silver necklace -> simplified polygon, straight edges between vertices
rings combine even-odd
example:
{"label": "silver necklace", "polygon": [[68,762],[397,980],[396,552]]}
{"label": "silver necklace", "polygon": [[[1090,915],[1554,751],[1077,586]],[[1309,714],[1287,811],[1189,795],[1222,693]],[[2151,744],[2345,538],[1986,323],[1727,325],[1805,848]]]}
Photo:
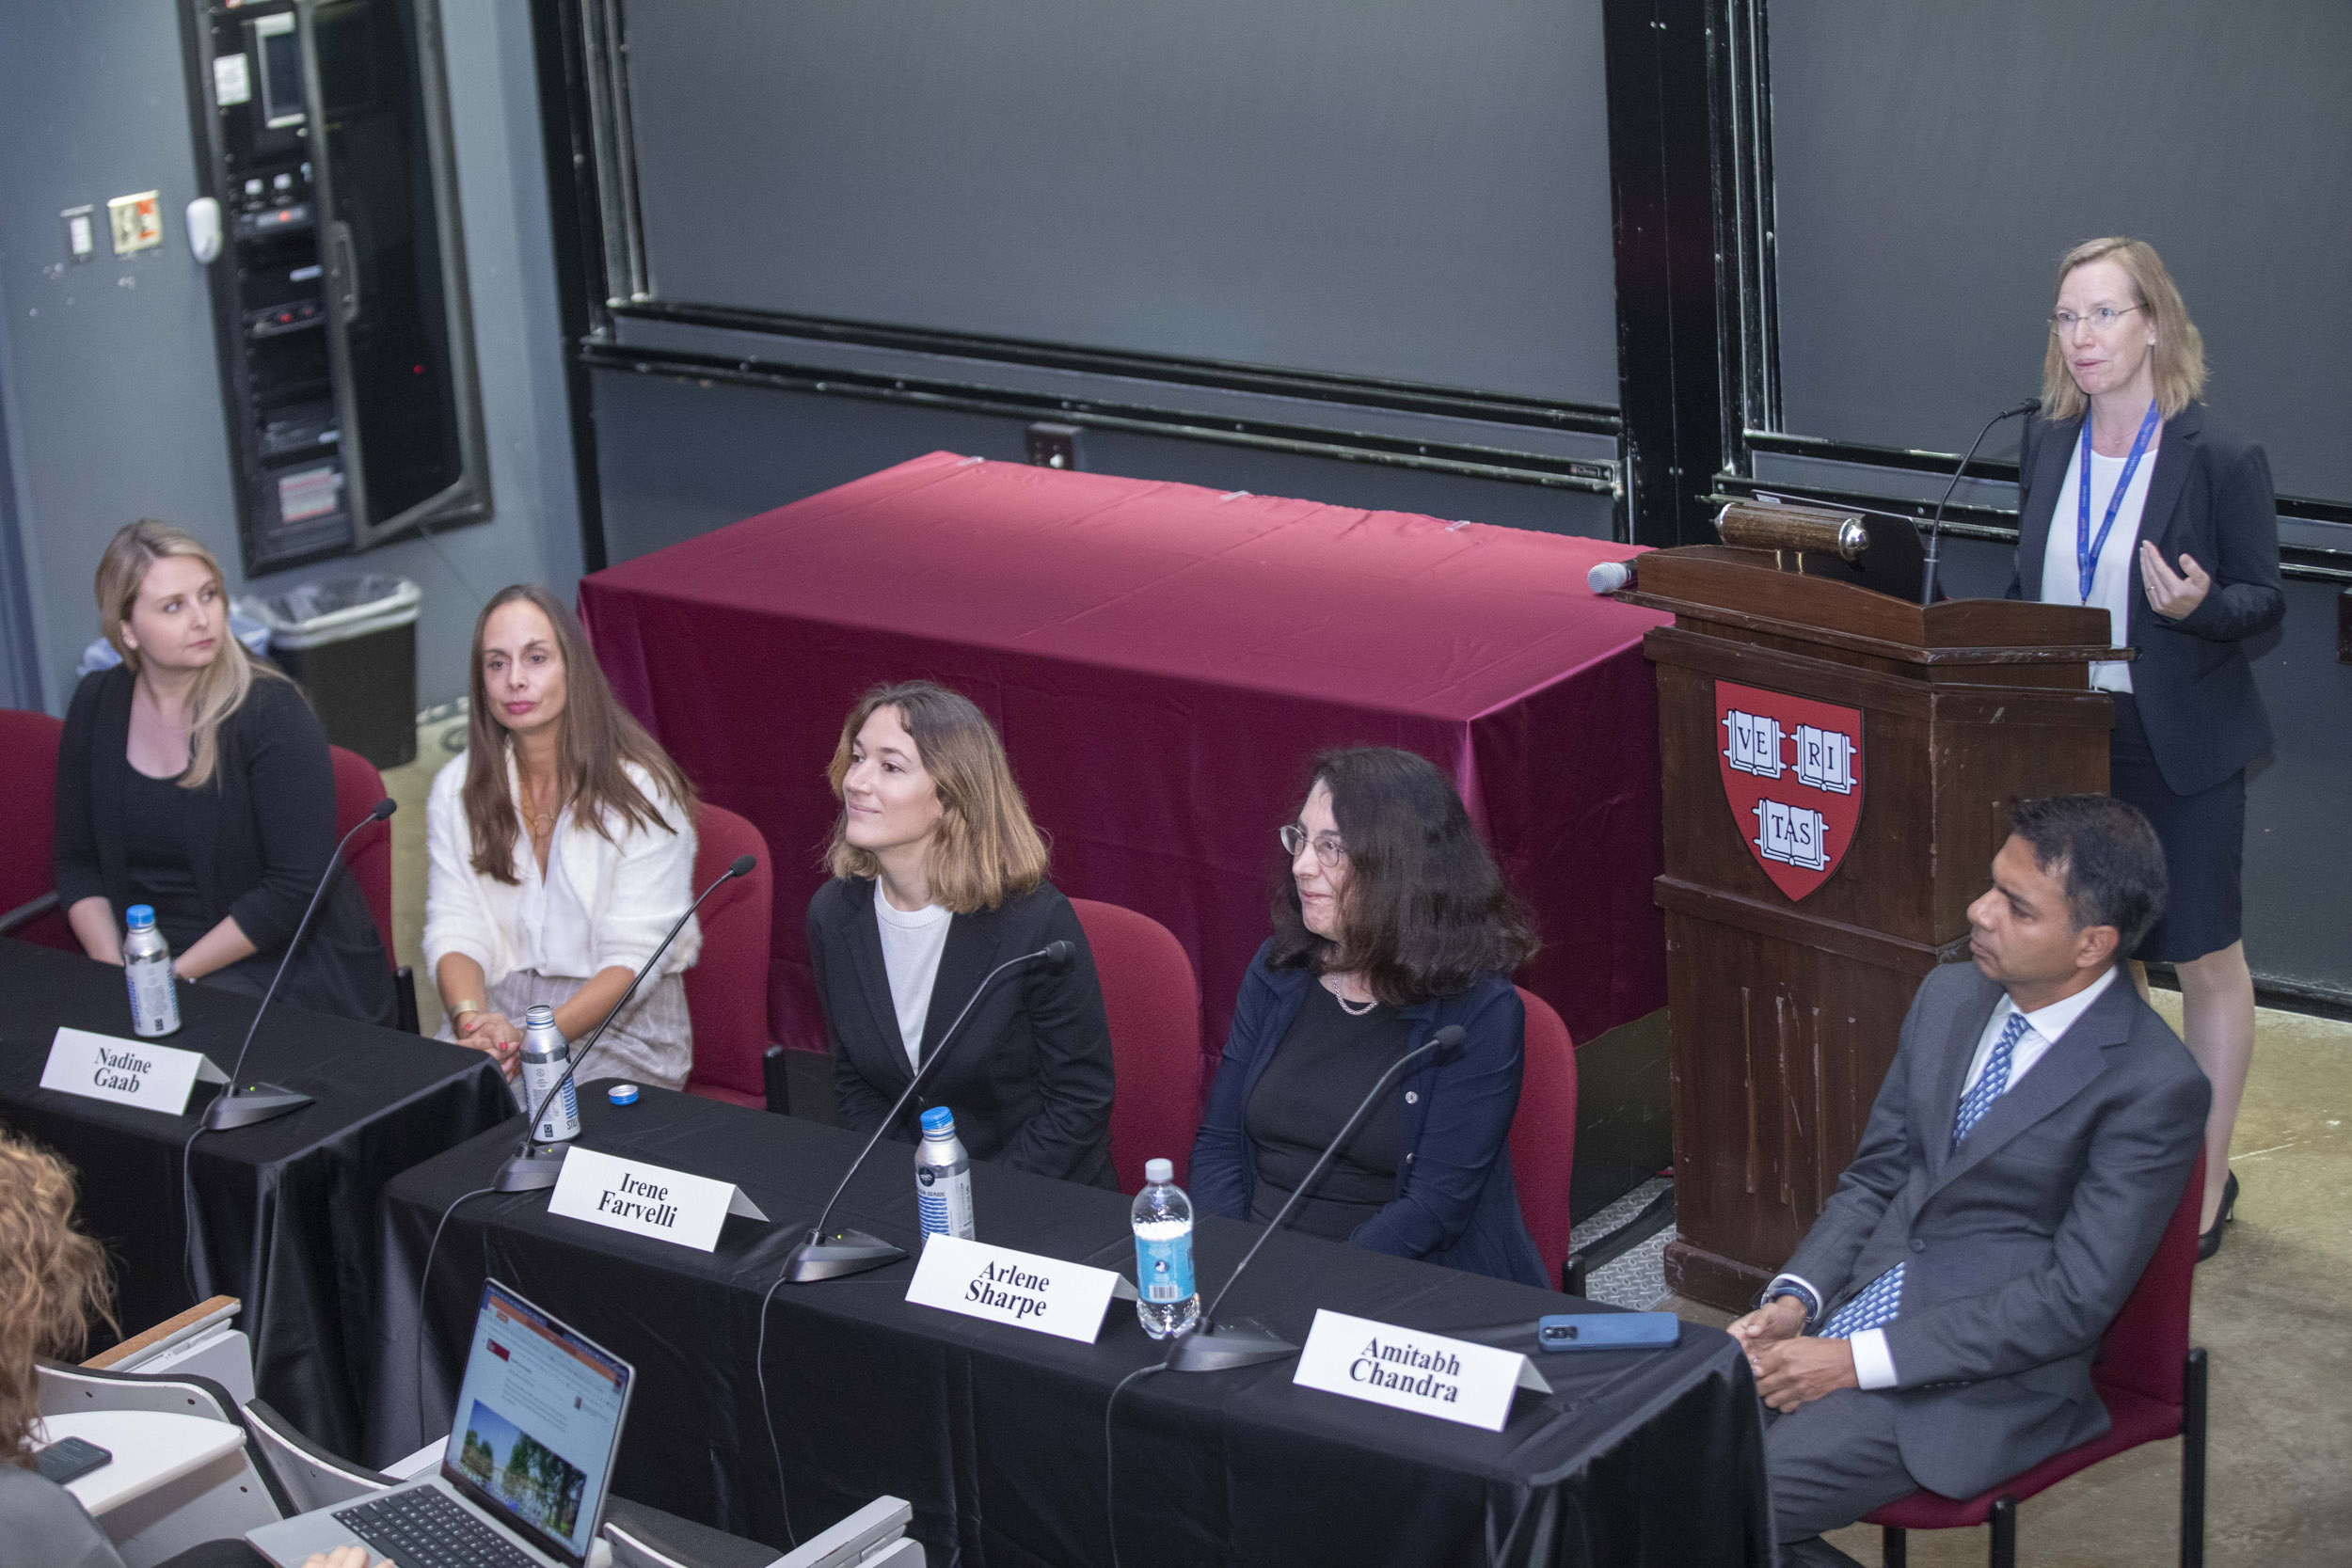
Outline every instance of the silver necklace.
{"label": "silver necklace", "polygon": [[1326,989],[1329,990],[1344,1013],[1353,1017],[1363,1017],[1379,1005],[1376,997],[1359,1004],[1350,1001],[1337,987],[1327,980]]}

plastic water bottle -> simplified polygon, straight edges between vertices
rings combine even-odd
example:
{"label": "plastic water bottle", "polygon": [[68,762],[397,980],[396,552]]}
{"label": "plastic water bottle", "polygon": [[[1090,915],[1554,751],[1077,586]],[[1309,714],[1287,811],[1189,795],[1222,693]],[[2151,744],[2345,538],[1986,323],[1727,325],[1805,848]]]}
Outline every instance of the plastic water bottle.
{"label": "plastic water bottle", "polygon": [[127,927],[122,948],[134,1033],[150,1038],[169,1035],[181,1027],[171,955],[163,934],[156,929],[151,905],[131,905],[126,911]]}
{"label": "plastic water bottle", "polygon": [[967,1240],[975,1239],[976,1232],[968,1154],[956,1134],[952,1113],[947,1107],[934,1107],[924,1112],[920,1117],[923,1135],[914,1159],[920,1225],[924,1233],[946,1235]]}
{"label": "plastic water bottle", "polygon": [[1131,1214],[1136,1251],[1139,1322],[1152,1338],[1168,1338],[1191,1329],[1200,1314],[1192,1261],[1193,1210],[1186,1194],[1174,1184],[1172,1162],[1167,1159],[1152,1159],[1145,1165],[1146,1184],[1134,1198]]}
{"label": "plastic water bottle", "polygon": [[[564,1076],[569,1064],[568,1046],[555,1023],[551,1006],[537,1004],[527,1010],[525,1037],[519,1055],[526,1113],[535,1110]],[[542,1115],[532,1135],[543,1145],[575,1137],[580,1130],[575,1082],[564,1082],[563,1090]]]}

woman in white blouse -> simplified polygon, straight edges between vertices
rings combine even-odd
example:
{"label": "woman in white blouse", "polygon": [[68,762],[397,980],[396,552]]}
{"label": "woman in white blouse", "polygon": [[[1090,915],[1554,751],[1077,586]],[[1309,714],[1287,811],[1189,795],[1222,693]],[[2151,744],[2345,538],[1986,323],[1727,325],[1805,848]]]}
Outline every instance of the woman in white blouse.
{"label": "woman in white blouse", "polygon": [[[675,765],[614,699],[574,614],[544,589],[522,584],[496,594],[478,619],[473,646],[469,750],[437,774],[427,807],[430,864],[424,953],[448,1019],[440,1037],[491,1053],[513,1080],[528,1008],[547,1003],[567,1041],[586,1036],[613,1006],[692,898],[694,791]],[[691,1064],[691,1037],[681,974],[698,956],[701,933],[691,920],[669,950],[664,966],[604,1033],[591,1069],[672,1088],[683,1087]]]}

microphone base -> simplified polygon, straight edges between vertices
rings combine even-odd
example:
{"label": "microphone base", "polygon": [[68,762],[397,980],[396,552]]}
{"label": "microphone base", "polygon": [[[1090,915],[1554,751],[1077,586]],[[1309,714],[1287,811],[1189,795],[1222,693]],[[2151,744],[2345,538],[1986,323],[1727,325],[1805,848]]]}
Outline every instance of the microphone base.
{"label": "microphone base", "polygon": [[219,1132],[267,1121],[298,1110],[314,1102],[312,1096],[269,1084],[255,1084],[239,1092],[223,1091],[207,1107],[202,1120],[206,1130]]}
{"label": "microphone base", "polygon": [[814,1235],[795,1247],[785,1261],[784,1277],[787,1282],[804,1283],[856,1275],[885,1266],[910,1256],[905,1250],[862,1231],[845,1228],[821,1241]]}
{"label": "microphone base", "polygon": [[1252,1320],[1239,1320],[1230,1323],[1201,1326],[1178,1338],[1171,1346],[1163,1370],[1186,1372],[1223,1370],[1282,1359],[1297,1354],[1300,1348]]}
{"label": "microphone base", "polygon": [[527,1192],[552,1188],[562,1172],[570,1145],[568,1141],[553,1144],[531,1144],[525,1150],[511,1157],[501,1166],[493,1180],[494,1190],[501,1193]]}

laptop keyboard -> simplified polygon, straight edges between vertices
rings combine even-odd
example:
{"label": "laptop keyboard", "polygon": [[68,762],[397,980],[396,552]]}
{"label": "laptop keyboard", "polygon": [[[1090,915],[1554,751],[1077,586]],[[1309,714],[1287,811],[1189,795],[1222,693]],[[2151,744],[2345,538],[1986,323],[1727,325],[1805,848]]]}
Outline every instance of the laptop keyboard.
{"label": "laptop keyboard", "polygon": [[333,1518],[353,1529],[365,1543],[402,1568],[538,1568],[532,1559],[437,1488],[418,1487],[334,1512]]}

